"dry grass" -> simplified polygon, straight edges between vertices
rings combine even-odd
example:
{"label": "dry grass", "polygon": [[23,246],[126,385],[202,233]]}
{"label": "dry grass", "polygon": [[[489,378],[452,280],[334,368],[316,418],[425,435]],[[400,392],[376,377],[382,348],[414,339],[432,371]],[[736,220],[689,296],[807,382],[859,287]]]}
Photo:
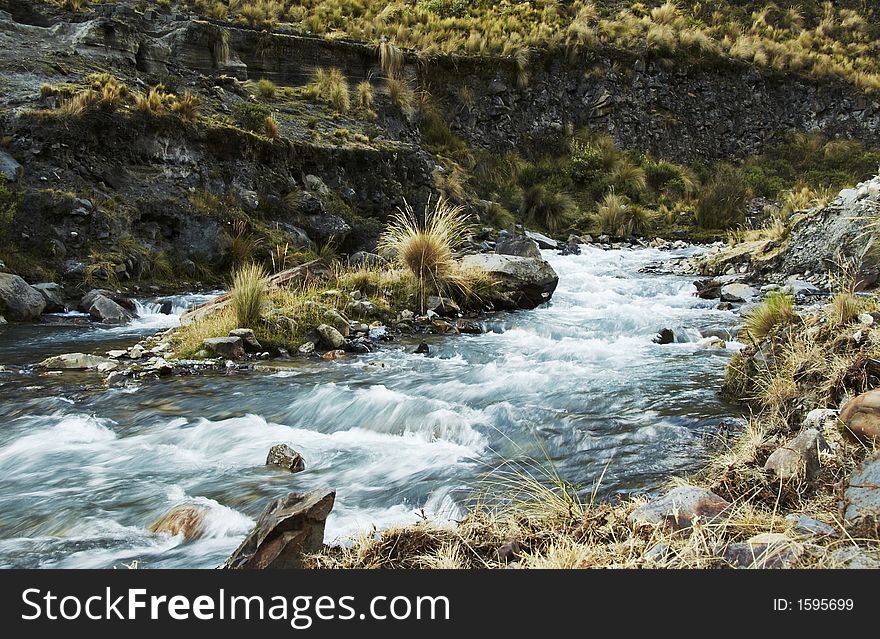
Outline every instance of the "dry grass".
{"label": "dry grass", "polygon": [[453,255],[460,246],[470,230],[461,206],[455,206],[443,199],[427,204],[424,213],[421,217],[408,205],[391,218],[379,241],[379,251],[410,271],[418,281],[421,307],[424,311],[424,301],[429,292],[445,292],[459,277],[460,273]]}
{"label": "dry grass", "polygon": [[267,276],[263,266],[251,262],[239,268],[233,275],[232,287],[229,294],[232,312],[238,327],[255,329],[259,325],[265,303],[267,299]]}
{"label": "dry grass", "polygon": [[415,104],[415,96],[413,90],[406,81],[398,78],[390,77],[387,81],[387,89],[389,101],[403,113],[406,115],[412,114]]}
{"label": "dry grass", "polygon": [[775,291],[769,293],[763,301],[752,309],[745,317],[744,334],[752,343],[757,343],[769,335],[780,326],[793,323],[798,317],[794,310],[794,300],[792,296]]}
{"label": "dry grass", "polygon": [[339,113],[347,113],[351,106],[351,101],[348,82],[342,71],[337,68],[325,69],[320,68],[315,70],[313,81],[305,89],[304,94],[308,96],[322,101],[330,105]]}

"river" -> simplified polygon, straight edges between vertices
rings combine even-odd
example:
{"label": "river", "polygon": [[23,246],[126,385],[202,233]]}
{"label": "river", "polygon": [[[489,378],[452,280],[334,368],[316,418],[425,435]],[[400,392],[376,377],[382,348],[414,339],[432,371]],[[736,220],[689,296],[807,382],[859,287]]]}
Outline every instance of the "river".
{"label": "river", "polygon": [[[284,370],[167,378],[130,388],[107,389],[91,374],[39,375],[26,367],[52,354],[77,351],[101,353],[177,323],[177,316],[157,313],[157,305],[142,305],[143,316],[131,325],[117,328],[0,325],[0,363],[11,368],[0,375],[0,567],[114,567],[137,561],[140,567],[217,567],[241,541],[268,500],[288,491],[330,486],[337,489],[337,502],[328,520],[326,540],[343,542],[372,528],[416,521],[422,512],[441,520],[458,517],[498,465],[509,460],[537,460],[587,492],[601,476],[599,495],[604,498],[658,488],[670,475],[695,469],[703,452],[702,436],[734,411],[716,395],[730,351],[699,346],[700,334],[730,335],[736,316],[694,296],[690,278],[640,273],[641,266],[694,251],[613,250],[586,247],[580,256],[563,256],[544,251],[561,280],[551,303],[534,310],[500,315],[488,321],[486,334],[431,337],[429,356],[412,354],[414,341],[391,342],[382,351],[335,361],[299,360]],[[209,509],[205,537],[195,541],[149,533],[147,527],[168,509],[180,503],[201,503]],[[294,475],[263,465],[269,447],[285,441],[304,455],[307,471]],[[651,337],[663,327],[673,328],[680,341],[665,346],[652,343]],[[177,313],[206,296],[178,296],[173,302]]]}

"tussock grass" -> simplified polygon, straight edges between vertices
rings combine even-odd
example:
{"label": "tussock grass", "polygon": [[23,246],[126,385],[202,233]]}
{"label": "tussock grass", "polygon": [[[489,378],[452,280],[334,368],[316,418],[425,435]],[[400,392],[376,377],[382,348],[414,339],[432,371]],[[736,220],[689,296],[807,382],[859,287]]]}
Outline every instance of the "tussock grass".
{"label": "tussock grass", "polygon": [[373,108],[374,98],[372,85],[369,80],[364,80],[357,85],[357,103],[358,107],[369,112]]}
{"label": "tussock grass", "polygon": [[757,343],[769,335],[779,326],[789,324],[797,320],[798,316],[794,310],[794,301],[793,296],[774,291],[769,293],[763,301],[752,309],[745,317],[744,333],[750,341]]}
{"label": "tussock grass", "polygon": [[313,81],[304,90],[305,95],[322,101],[328,104],[339,113],[347,113],[351,106],[351,100],[348,82],[341,70],[337,68],[324,69],[320,68],[315,70]]}
{"label": "tussock grass", "polygon": [[232,286],[229,293],[232,312],[238,327],[255,329],[259,325],[264,304],[267,299],[267,276],[263,266],[251,262],[239,268],[233,275]]}
{"label": "tussock grass", "polygon": [[416,278],[419,288],[420,303],[423,311],[425,299],[430,292],[444,293],[461,275],[453,254],[459,248],[469,232],[469,225],[460,206],[455,206],[442,199],[426,205],[423,217],[419,217],[408,204],[391,218],[379,241],[379,251],[410,271]]}
{"label": "tussock grass", "polygon": [[527,219],[552,232],[563,226],[575,209],[575,205],[571,197],[564,193],[550,190],[540,185],[536,185],[525,190],[520,207],[521,214]]}

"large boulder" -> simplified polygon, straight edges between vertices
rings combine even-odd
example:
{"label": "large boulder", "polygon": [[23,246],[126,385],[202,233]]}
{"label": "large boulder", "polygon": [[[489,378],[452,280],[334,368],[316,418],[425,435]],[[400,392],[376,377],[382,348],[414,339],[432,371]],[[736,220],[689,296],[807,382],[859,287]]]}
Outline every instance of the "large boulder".
{"label": "large boulder", "polygon": [[496,242],[495,249],[496,254],[535,258],[540,258],[541,254],[537,243],[526,236],[513,234],[506,232],[502,232],[498,237]]}
{"label": "large boulder", "polygon": [[691,527],[697,518],[709,521],[724,517],[731,504],[719,496],[706,489],[690,486],[684,486],[675,488],[662,497],[640,507],[631,513],[628,518],[628,522],[633,525],[648,525],[667,526],[674,530]]}
{"label": "large boulder", "polygon": [[95,289],[83,296],[79,304],[79,310],[89,314],[93,320],[109,324],[123,324],[132,320],[134,316],[134,303],[129,299],[115,295],[109,291]]}
{"label": "large boulder", "polygon": [[794,438],[773,452],[765,463],[764,469],[772,472],[779,478],[783,480],[802,478],[812,481],[818,474],[820,469],[819,452],[829,450],[829,446],[817,429],[807,429],[802,431]]}
{"label": "large boulder", "polygon": [[862,394],[850,400],[843,406],[839,418],[847,434],[860,441],[866,443],[876,442],[880,443],[880,389],[875,389]]}
{"label": "large boulder", "polygon": [[322,549],[326,518],[334,505],[335,489],[320,489],[307,493],[290,493],[271,502],[258,518],[254,529],[233,553],[223,566],[228,569],[296,569],[304,567],[303,556]]}
{"label": "large boulder", "polygon": [[861,468],[850,477],[844,496],[843,510],[846,522],[865,524],[869,532],[874,533],[880,531],[880,455],[873,458],[865,460]]}
{"label": "large boulder", "polygon": [[233,360],[245,357],[245,350],[244,343],[241,337],[232,336],[222,337],[210,338],[203,340],[202,346],[211,353],[224,358]]}
{"label": "large boulder", "polygon": [[39,318],[45,309],[46,303],[42,295],[28,284],[19,276],[7,273],[0,273],[0,311],[9,321],[31,321]]}
{"label": "large boulder", "polygon": [[44,312],[50,313],[63,312],[67,310],[61,295],[61,287],[56,283],[39,283],[32,285],[32,288],[38,292],[43,298],[45,302],[45,307]]}
{"label": "large boulder", "polygon": [[462,261],[462,267],[466,269],[480,269],[500,283],[502,293],[511,306],[526,309],[532,309],[550,300],[558,284],[558,276],[552,267],[544,259],[493,254],[467,255]]}
{"label": "large boulder", "polygon": [[239,328],[229,331],[229,337],[236,337],[240,339],[242,343],[242,346],[247,353],[259,353],[263,352],[263,347],[256,337],[254,331],[249,328]]}

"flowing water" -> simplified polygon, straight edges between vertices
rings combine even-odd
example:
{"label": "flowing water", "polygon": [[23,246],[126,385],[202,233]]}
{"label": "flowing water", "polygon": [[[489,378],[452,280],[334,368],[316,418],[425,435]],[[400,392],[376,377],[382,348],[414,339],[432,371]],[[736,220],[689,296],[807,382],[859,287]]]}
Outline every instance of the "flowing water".
{"label": "flowing water", "polygon": [[[700,334],[728,335],[736,318],[695,297],[689,278],[638,273],[641,267],[672,255],[653,250],[607,251],[586,247],[582,256],[545,255],[561,277],[553,302],[533,311],[502,315],[488,321],[486,334],[432,338],[430,356],[412,354],[414,342],[392,343],[382,351],[332,362],[297,360],[289,369],[161,379],[132,388],[108,390],[90,374],[39,375],[30,371],[0,373],[0,567],[111,567],[137,559],[142,567],[216,567],[238,545],[269,498],[291,491],[331,485],[337,489],[337,501],[327,523],[327,539],[343,541],[370,528],[415,521],[422,511],[441,519],[459,516],[491,470],[504,460],[536,459],[552,465],[563,478],[588,490],[602,474],[601,496],[655,489],[671,474],[685,472],[699,464],[702,435],[733,411],[715,396],[729,352],[698,346]],[[158,306],[142,305],[142,317],[127,327],[0,326],[0,364],[30,364],[56,352],[102,352],[176,323],[177,316],[157,314]],[[206,537],[195,541],[148,533],[149,524],[170,508],[185,502],[207,506]],[[263,465],[269,446],[286,441],[305,456],[307,471],[293,475]],[[651,343],[654,332],[673,327],[681,342],[662,346]],[[202,298],[185,296],[175,299],[176,312]]]}

